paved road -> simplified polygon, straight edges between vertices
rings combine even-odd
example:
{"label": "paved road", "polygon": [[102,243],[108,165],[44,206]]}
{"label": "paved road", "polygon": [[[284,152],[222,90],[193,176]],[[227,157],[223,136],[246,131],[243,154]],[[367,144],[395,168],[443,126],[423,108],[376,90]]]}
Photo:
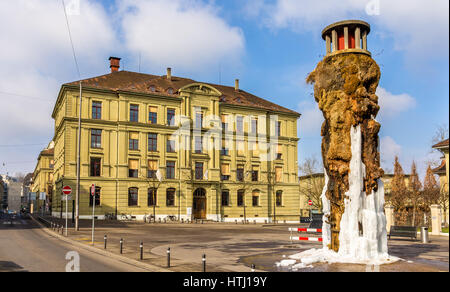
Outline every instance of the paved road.
{"label": "paved road", "polygon": [[0,215],[0,272],[20,272],[24,271],[33,272],[66,272],[66,266],[69,262],[66,258],[66,254],[71,251],[79,252],[80,260],[80,272],[144,272],[140,268],[121,262],[69,245],[62,241],[52,237],[43,231],[31,220],[20,216]]}

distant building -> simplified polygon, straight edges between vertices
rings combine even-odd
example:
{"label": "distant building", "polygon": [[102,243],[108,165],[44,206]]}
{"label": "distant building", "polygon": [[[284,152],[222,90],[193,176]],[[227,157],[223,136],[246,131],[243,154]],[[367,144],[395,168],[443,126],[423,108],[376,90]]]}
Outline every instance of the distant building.
{"label": "distant building", "polygon": [[33,173],[29,173],[24,177],[22,185],[22,195],[21,202],[22,208],[28,208],[30,207],[31,199],[31,191],[32,183]]}
{"label": "distant building", "polygon": [[[442,196],[448,196],[449,188],[449,139],[447,139],[433,146],[433,148],[439,150],[443,155],[441,165],[433,170],[434,173],[439,176],[440,186]],[[443,200],[446,205],[444,209],[447,214],[445,214],[446,222],[449,222],[449,216],[448,212],[449,204],[448,198],[447,200]]]}
{"label": "distant building", "polygon": [[22,188],[21,184],[18,180],[7,175],[0,175],[2,177],[4,193],[3,192],[2,207],[4,209],[14,211],[20,211],[21,207],[21,202]]}
{"label": "distant building", "polygon": [[0,174],[0,210],[8,209],[7,208],[8,205],[7,200],[7,194],[6,187],[3,181],[3,178]]}
{"label": "distant building", "polygon": [[33,173],[33,176],[31,188],[31,192],[36,193],[37,201],[39,203],[33,203],[34,211],[39,211],[42,206],[42,203],[39,199],[39,193],[45,193],[46,195],[45,205],[46,211],[52,211],[53,197],[53,191],[54,187],[53,182],[54,158],[54,142],[52,141],[47,148],[42,151],[39,156],[37,164]]}
{"label": "distant building", "polygon": [[[300,201],[301,203],[300,208],[304,217],[309,211],[308,198],[307,192],[309,191],[316,196],[320,195],[324,185],[324,173],[316,173],[311,175],[307,175],[299,177],[300,188],[300,192],[301,196]],[[385,174],[381,179],[384,185],[385,193],[385,197],[389,198],[391,191],[391,182],[395,174]],[[410,178],[410,174],[405,174],[404,178],[406,186],[410,185],[409,184]]]}

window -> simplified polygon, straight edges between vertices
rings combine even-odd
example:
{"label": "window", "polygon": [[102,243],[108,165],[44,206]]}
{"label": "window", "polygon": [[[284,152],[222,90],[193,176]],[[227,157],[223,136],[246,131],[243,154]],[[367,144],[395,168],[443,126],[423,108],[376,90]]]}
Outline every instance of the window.
{"label": "window", "polygon": [[225,115],[223,115],[221,116],[222,124],[222,130],[224,131],[228,131],[228,127],[227,118],[229,118]]}
{"label": "window", "polygon": [[237,140],[239,141],[236,141],[237,155],[240,156],[245,156],[245,144],[244,144],[245,142],[241,140]]}
{"label": "window", "polygon": [[101,176],[101,158],[91,158],[90,169],[90,176],[93,177],[97,177]]}
{"label": "window", "polygon": [[277,137],[281,136],[281,122],[277,121],[279,122],[276,122],[275,135]]}
{"label": "window", "polygon": [[169,179],[175,179],[175,162],[173,161],[168,161],[166,165],[166,178]]}
{"label": "window", "polygon": [[258,174],[259,174],[258,170],[256,170],[255,168],[253,169],[251,175],[252,173],[252,180],[253,182],[257,182],[258,180]]}
{"label": "window", "polygon": [[277,160],[281,160],[282,158],[282,145],[278,144],[277,147]]}
{"label": "window", "polygon": [[175,110],[173,109],[168,109],[167,112],[167,125],[170,126],[175,126]]}
{"label": "window", "polygon": [[[95,187],[95,206],[100,206],[100,200],[101,188],[99,187]],[[89,196],[89,206],[92,207],[93,205],[93,198],[94,198],[90,193]]]}
{"label": "window", "polygon": [[259,198],[260,196],[259,191],[254,191],[252,195],[252,206],[254,207],[258,207],[259,205]]}
{"label": "window", "polygon": [[151,152],[157,152],[157,139],[158,135],[156,134],[151,133],[149,134],[148,135],[148,151]]}
{"label": "window", "polygon": [[242,182],[244,181],[244,170],[243,166],[238,166],[237,168],[237,172],[235,173],[237,173],[236,177],[237,181]]}
{"label": "window", "polygon": [[149,110],[149,123],[153,124],[157,124],[157,112],[158,108],[156,107],[150,107]]}
{"label": "window", "polygon": [[230,202],[229,191],[225,190],[223,192],[222,190],[221,200],[222,206],[229,206],[230,204]]}
{"label": "window", "polygon": [[200,154],[203,152],[203,137],[195,137],[195,153]]}
{"label": "window", "polygon": [[156,178],[156,174],[158,169],[158,161],[154,160],[149,160],[148,163],[148,178]]}
{"label": "window", "polygon": [[176,190],[172,188],[168,189],[167,188],[166,195],[166,205],[169,207],[175,206],[175,194]]}
{"label": "window", "polygon": [[258,142],[251,142],[251,148],[250,148],[252,151],[252,157],[260,157],[259,145]]}
{"label": "window", "polygon": [[91,132],[91,148],[101,148],[101,142],[102,130],[92,129]]}
{"label": "window", "polygon": [[148,206],[156,206],[157,204],[157,189],[151,188],[149,188],[148,191]]}
{"label": "window", "polygon": [[138,170],[139,160],[130,159],[129,162],[129,177],[132,178],[137,178],[138,176]]}
{"label": "window", "polygon": [[174,89],[172,88],[168,88],[167,91],[168,94],[172,95],[174,93]]}
{"label": "window", "polygon": [[130,133],[129,134],[129,150],[139,150],[139,133],[132,132]]}
{"label": "window", "polygon": [[167,150],[165,150],[169,153],[175,153],[176,151],[175,145],[175,141],[170,139],[169,137],[167,140]]}
{"label": "window", "polygon": [[137,105],[130,105],[130,121],[133,122],[138,122],[139,120],[139,106]]}
{"label": "window", "polygon": [[53,160],[52,159],[49,163],[49,168],[53,169],[54,167],[55,161]]}
{"label": "window", "polygon": [[282,167],[276,167],[275,170],[275,180],[276,182],[280,182],[282,181],[283,171]]}
{"label": "window", "polygon": [[128,195],[128,206],[138,206],[138,188],[129,188]]}
{"label": "window", "polygon": [[156,92],[156,87],[154,85],[150,85],[149,90],[152,92]]}
{"label": "window", "polygon": [[257,134],[258,130],[258,120],[256,119],[252,119],[251,124],[251,133],[253,134]]}
{"label": "window", "polygon": [[276,194],[276,206],[281,207],[282,205],[282,191],[277,191]]}
{"label": "window", "polygon": [[237,196],[237,205],[240,207],[244,206],[245,196],[245,192],[243,190],[239,190]]}
{"label": "window", "polygon": [[221,180],[224,181],[228,181],[230,178],[230,164],[222,164],[221,169]]}
{"label": "window", "polygon": [[196,124],[195,124],[197,129],[201,129],[203,126],[203,113],[201,112],[197,112],[196,115]]}
{"label": "window", "polygon": [[235,119],[237,119],[236,132],[239,134],[243,134],[244,131],[243,118],[242,116],[239,116]]}
{"label": "window", "polygon": [[93,102],[92,105],[92,119],[101,119],[102,117],[102,103],[100,102]]}
{"label": "window", "polygon": [[204,166],[202,162],[196,162],[195,165],[195,176],[196,180],[203,180],[203,174],[204,176],[203,167]]}

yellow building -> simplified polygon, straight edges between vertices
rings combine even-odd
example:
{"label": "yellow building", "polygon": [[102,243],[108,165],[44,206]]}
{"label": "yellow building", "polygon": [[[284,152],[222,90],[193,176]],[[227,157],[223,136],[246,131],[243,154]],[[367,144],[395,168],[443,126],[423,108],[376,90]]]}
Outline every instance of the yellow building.
{"label": "yellow building", "polygon": [[[204,219],[217,221],[254,220],[260,222],[276,220],[299,221],[299,201],[297,149],[297,122],[299,114],[239,89],[239,81],[232,87],[197,82],[189,79],[172,76],[171,69],[167,69],[167,75],[158,76],[118,70],[120,59],[111,57],[111,73],[103,76],[82,80],[81,129],[81,165],[80,218],[91,218],[93,200],[89,196],[89,189],[93,183],[96,187],[96,216],[101,219],[110,214],[120,219],[126,214],[138,218],[155,213],[157,219],[172,216],[181,219]],[[60,200],[61,190],[66,185],[71,186],[75,195],[77,162],[77,141],[80,81],[62,85],[52,116],[55,121],[55,167],[54,171],[55,187],[54,200]],[[55,216],[60,212],[54,209]]]}
{"label": "yellow building", "polygon": [[[37,164],[33,173],[33,177],[32,181],[31,192],[36,193],[37,199],[38,204],[42,202],[38,201],[40,193],[46,193],[46,203],[49,209],[52,211],[53,203],[57,205],[59,203],[53,200],[53,193],[54,187],[53,182],[54,160],[54,142],[52,141],[47,148],[42,151],[39,156]],[[41,206],[36,204],[34,207],[34,211],[38,211]]]}
{"label": "yellow building", "polygon": [[433,146],[433,148],[439,150],[443,154],[442,161],[440,166],[432,171],[439,176],[440,185],[441,191],[441,196],[446,196],[446,199],[442,200],[442,203],[446,205],[444,209],[446,220],[446,222],[449,222],[449,216],[448,212],[449,204],[448,198],[449,186],[449,138]]}

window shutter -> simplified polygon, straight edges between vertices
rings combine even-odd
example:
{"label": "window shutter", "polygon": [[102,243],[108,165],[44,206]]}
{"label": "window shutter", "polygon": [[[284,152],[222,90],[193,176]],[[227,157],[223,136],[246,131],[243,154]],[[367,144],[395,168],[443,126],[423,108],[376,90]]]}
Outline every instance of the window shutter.
{"label": "window shutter", "polygon": [[283,152],[282,153],[283,148],[282,150],[283,146],[280,144],[278,144],[277,147],[277,154],[282,154]]}
{"label": "window shutter", "polygon": [[222,175],[229,176],[230,174],[230,165],[228,164],[222,164]]}
{"label": "window shutter", "polygon": [[130,139],[135,140],[139,140],[139,133],[135,132],[130,132]]}
{"label": "window shutter", "polygon": [[138,168],[139,160],[130,159],[129,162],[129,169],[137,170]]}
{"label": "window shutter", "polygon": [[153,160],[149,160],[149,162],[148,166],[149,170],[155,171],[158,170],[158,161]]}
{"label": "window shutter", "polygon": [[274,170],[276,170],[276,174],[275,177],[277,182],[281,182],[282,178],[282,168],[280,167],[278,167]]}

